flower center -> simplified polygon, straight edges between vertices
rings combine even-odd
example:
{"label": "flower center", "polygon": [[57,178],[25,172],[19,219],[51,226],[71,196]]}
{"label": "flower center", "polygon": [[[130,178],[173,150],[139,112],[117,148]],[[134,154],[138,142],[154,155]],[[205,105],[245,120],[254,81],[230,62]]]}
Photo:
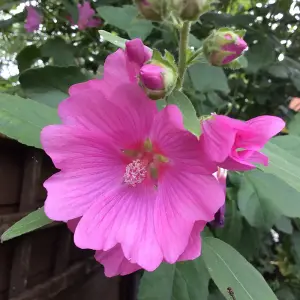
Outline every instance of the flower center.
{"label": "flower center", "polygon": [[126,166],[125,172],[123,176],[124,183],[134,187],[138,184],[142,183],[147,178],[153,181],[155,187],[157,183],[159,172],[163,169],[162,166],[169,162],[168,158],[161,154],[153,145],[151,141],[148,138],[143,144],[133,149],[126,149],[122,150],[126,157],[130,159],[130,162]]}
{"label": "flower center", "polygon": [[126,170],[124,176],[124,182],[134,187],[138,184],[142,182],[143,182],[147,175],[147,166],[139,159],[137,159],[135,160],[126,166]]}

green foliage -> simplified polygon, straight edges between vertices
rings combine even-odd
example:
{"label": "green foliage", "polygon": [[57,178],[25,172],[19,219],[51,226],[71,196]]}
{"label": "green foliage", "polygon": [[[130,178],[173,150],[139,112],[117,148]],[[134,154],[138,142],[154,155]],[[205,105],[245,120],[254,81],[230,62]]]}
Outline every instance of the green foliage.
{"label": "green foliage", "polygon": [[207,299],[209,293],[208,290],[208,286],[210,277],[203,262],[202,258],[198,258],[193,261],[179,262],[171,265],[164,263],[158,269],[153,272],[144,274],[139,291],[138,300],[186,300],[203,299]]}
{"label": "green foliage", "polygon": [[194,134],[198,137],[200,136],[200,122],[198,118],[197,117],[196,112],[193,105],[190,101],[189,98],[179,91],[174,91],[167,99],[167,103],[170,104],[174,104],[178,106],[181,111],[183,116],[184,124],[185,128],[192,132]]}
{"label": "green foliage", "polygon": [[47,66],[43,68],[31,69],[26,71],[20,75],[20,79],[21,86],[26,96],[34,100],[54,108],[56,108],[62,100],[67,98],[68,94],[68,90],[71,85],[81,82],[87,81],[90,77],[85,75],[81,73],[80,69],[76,67],[67,67],[67,68],[55,66]]}
{"label": "green foliage", "polygon": [[35,230],[52,223],[54,221],[50,220],[45,214],[44,209],[43,207],[29,214],[25,217],[16,223],[1,235],[1,242],[7,241],[11,239],[15,238],[24,234]]}
{"label": "green foliage", "polygon": [[59,121],[56,110],[53,109],[45,105],[32,100],[6,94],[0,92],[0,132],[7,136],[17,140],[23,144],[36,147],[41,149],[40,138],[40,133],[43,127],[50,124],[60,123]]}
{"label": "green foliage", "polygon": [[242,300],[259,300],[263,299],[274,300],[278,300],[259,272],[242,256],[233,248],[219,239],[211,238],[203,238],[203,252],[202,256],[209,273],[223,295],[228,299],[232,298],[228,292],[228,288],[232,289],[236,298]]}

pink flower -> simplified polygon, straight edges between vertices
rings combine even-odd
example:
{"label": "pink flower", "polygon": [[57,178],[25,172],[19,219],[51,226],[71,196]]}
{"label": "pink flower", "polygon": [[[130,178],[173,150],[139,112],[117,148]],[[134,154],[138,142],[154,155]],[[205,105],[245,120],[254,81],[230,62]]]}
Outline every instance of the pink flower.
{"label": "pink flower", "polygon": [[205,152],[209,155],[213,161],[217,162],[220,167],[230,170],[250,170],[255,168],[254,163],[268,165],[268,157],[259,152],[269,140],[283,129],[285,125],[284,121],[278,117],[270,116],[263,116],[257,117],[245,122],[220,115],[213,115],[212,117],[202,122],[202,126],[203,134],[201,135],[200,142],[203,147]]}
{"label": "pink flower", "polygon": [[140,78],[144,86],[152,90],[160,90],[164,89],[164,82],[163,73],[164,71],[162,67],[157,65],[149,64],[145,64],[140,70]]}
{"label": "pink flower", "polygon": [[[92,8],[89,1],[84,1],[83,4],[78,3],[78,11],[79,15],[78,18],[78,23],[77,23],[79,31],[80,30],[84,30],[87,28],[97,27],[101,25],[102,22],[100,18],[94,17],[95,16],[95,12]],[[71,19],[72,24],[74,23],[72,19],[69,17],[70,21]]]}
{"label": "pink flower", "polygon": [[[98,262],[104,266],[104,272],[107,277],[111,277],[121,275],[127,275],[136,271],[143,268],[139,265],[128,260],[124,255],[121,245],[117,244],[116,246],[111,249],[107,251],[96,251],[95,258]],[[201,252],[201,240],[200,233],[204,228],[207,223],[199,221],[194,224],[186,249],[183,252],[178,259],[178,261],[193,260],[200,256]],[[68,228],[74,233],[80,219],[76,219],[68,222]]]}
{"label": "pink flower", "polygon": [[148,47],[144,46],[143,42],[139,39],[135,39],[126,42],[126,50],[119,49],[114,53],[110,55],[106,58],[104,65],[104,71],[103,80],[97,79],[93,79],[86,82],[73,85],[68,92],[72,95],[83,91],[83,89],[90,90],[91,88],[100,90],[105,93],[107,92],[109,93],[119,85],[126,83],[138,83],[138,76],[140,69],[147,61],[151,59],[152,51]]}
{"label": "pink flower", "polygon": [[40,25],[42,21],[42,17],[36,9],[32,6],[28,6],[26,7],[27,13],[27,17],[26,22],[24,26],[27,32],[33,32],[36,30],[38,30],[39,26]]}
{"label": "pink flower", "polygon": [[120,244],[125,258],[132,263],[150,271],[154,270],[163,261],[173,263],[178,260],[187,247],[195,222],[208,222],[213,220],[215,212],[224,204],[224,192],[212,174],[217,168],[206,159],[204,154],[199,158],[200,145],[196,137],[184,129],[181,112],[176,106],[170,105],[158,113],[155,104],[147,98],[141,88],[136,84],[123,84],[111,91],[104,87],[106,83],[103,79],[103,92],[97,89],[77,88],[77,93],[73,94],[58,106],[63,125],[45,126],[40,137],[45,150],[60,171],[45,182],[48,195],[45,204],[45,211],[49,218],[59,221],[65,221],[81,218],[75,232],[75,243],[78,247],[104,251],[108,251]]}
{"label": "pink flower", "polygon": [[[212,222],[213,226],[218,227],[223,227],[225,222],[225,215],[226,205],[224,202],[224,204],[216,213],[214,221]],[[226,169],[218,168],[218,170],[217,172],[213,174],[218,180],[224,191],[225,196],[226,194],[226,185],[227,171]]]}

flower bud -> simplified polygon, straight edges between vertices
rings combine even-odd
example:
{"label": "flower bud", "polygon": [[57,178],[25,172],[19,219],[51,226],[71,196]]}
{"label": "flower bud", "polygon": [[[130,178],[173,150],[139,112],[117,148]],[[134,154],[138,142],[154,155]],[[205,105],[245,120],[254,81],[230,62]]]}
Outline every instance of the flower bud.
{"label": "flower bud", "polygon": [[212,0],[171,0],[172,2],[172,7],[176,14],[184,21],[197,21],[201,15],[209,10],[210,10],[211,6]]}
{"label": "flower bud", "polygon": [[176,83],[176,77],[172,69],[165,66],[160,63],[153,61],[149,62],[151,63],[145,65],[141,67],[139,74],[140,85],[144,88],[149,98],[156,100],[164,98],[174,87]]}
{"label": "flower bud", "polygon": [[134,0],[134,1],[138,8],[140,12],[144,17],[145,19],[153,21],[161,21],[164,19],[166,11],[166,0]]}
{"label": "flower bud", "polygon": [[247,43],[243,40],[242,36],[244,32],[232,31],[228,29],[222,29],[213,32],[204,42],[203,48],[205,56],[210,63],[215,66],[221,66],[226,65],[230,63],[241,56],[248,48]]}

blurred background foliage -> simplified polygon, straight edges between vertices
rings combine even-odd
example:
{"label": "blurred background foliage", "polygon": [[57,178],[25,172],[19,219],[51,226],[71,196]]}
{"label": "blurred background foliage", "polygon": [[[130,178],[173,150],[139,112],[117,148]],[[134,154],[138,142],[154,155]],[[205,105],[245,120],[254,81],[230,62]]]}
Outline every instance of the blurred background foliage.
{"label": "blurred background foliage", "polygon": [[[66,97],[69,86],[96,76],[101,77],[103,63],[107,55],[118,48],[103,40],[97,29],[103,29],[125,38],[141,37],[145,44],[160,50],[166,49],[177,55],[178,33],[168,24],[152,23],[140,18],[136,9],[129,0],[98,0],[91,3],[103,21],[102,27],[80,31],[65,18],[70,15],[76,21],[77,5],[75,0],[52,0],[24,1],[0,0],[0,91],[27,97],[54,107]],[[191,46],[195,49],[201,46],[203,40],[213,28],[228,26],[247,30],[245,38],[250,48],[245,56],[243,69],[235,70],[217,68],[204,63],[194,65],[189,69],[184,86],[185,92],[191,99],[199,115],[203,115],[217,112],[241,119],[247,119],[264,114],[280,115],[288,122],[289,138],[276,137],[271,146],[285,151],[289,156],[283,157],[285,163],[292,164],[300,170],[300,116],[288,109],[289,97],[300,95],[300,31],[298,26],[300,17],[300,3],[295,0],[223,0],[218,3],[215,10],[206,14],[193,26],[190,38]],[[278,170],[278,177],[255,170],[243,175],[231,172],[228,179],[226,223],[223,229],[214,230],[214,234],[237,249],[244,256],[261,272],[280,300],[300,300],[300,229],[299,214],[300,188],[292,189],[280,176]],[[27,33],[24,28],[25,8],[29,3],[38,7],[44,17],[40,30],[34,33]],[[209,300],[224,299],[211,281]]]}

